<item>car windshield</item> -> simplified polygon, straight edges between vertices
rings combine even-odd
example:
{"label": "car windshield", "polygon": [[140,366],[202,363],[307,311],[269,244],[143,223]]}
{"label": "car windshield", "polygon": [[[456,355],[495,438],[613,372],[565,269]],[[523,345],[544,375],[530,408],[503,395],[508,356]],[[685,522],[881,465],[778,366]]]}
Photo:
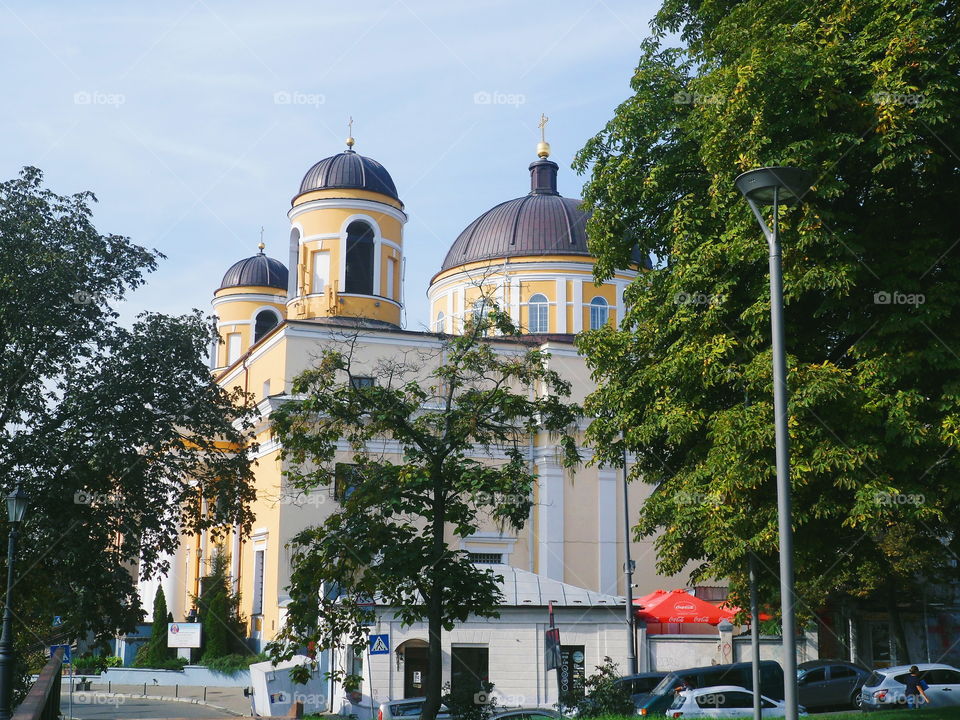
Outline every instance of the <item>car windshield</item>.
{"label": "car windshield", "polygon": [[651,695],[665,695],[672,691],[676,687],[680,684],[680,677],[674,673],[670,673],[663,678],[651,691]]}
{"label": "car windshield", "polygon": [[864,684],[867,687],[875,687],[881,685],[885,679],[885,675],[879,672],[873,672]]}

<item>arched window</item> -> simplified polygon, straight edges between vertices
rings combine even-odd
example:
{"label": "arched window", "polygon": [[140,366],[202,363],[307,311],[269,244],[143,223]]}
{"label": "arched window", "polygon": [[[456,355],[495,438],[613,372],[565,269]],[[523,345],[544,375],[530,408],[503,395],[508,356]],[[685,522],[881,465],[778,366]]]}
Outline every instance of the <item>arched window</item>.
{"label": "arched window", "polygon": [[266,309],[261,311],[256,315],[254,333],[254,343],[258,342],[263,337],[279,324],[280,319],[275,311]]}
{"label": "arched window", "polygon": [[438,333],[443,333],[445,329],[445,316],[443,312],[438,312],[435,325],[435,331]]}
{"label": "arched window", "polygon": [[374,257],[374,233],[369,224],[359,221],[354,221],[347,227],[344,292],[369,295],[373,295]]}
{"label": "arched window", "polygon": [[530,333],[544,333],[548,332],[548,300],[544,295],[539,293],[534,295],[530,298],[528,303],[529,319],[529,325],[528,329]]}
{"label": "arched window", "polygon": [[606,300],[602,297],[593,297],[590,303],[590,330],[596,330],[607,324],[609,319],[609,306]]}

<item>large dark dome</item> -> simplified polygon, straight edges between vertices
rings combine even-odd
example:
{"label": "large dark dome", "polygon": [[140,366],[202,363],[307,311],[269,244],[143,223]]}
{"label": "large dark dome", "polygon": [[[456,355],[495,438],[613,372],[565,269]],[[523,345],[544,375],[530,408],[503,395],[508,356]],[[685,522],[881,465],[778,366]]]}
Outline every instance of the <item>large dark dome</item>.
{"label": "large dark dome", "polygon": [[236,263],[227,270],[220,285],[220,289],[244,286],[270,287],[286,291],[288,282],[288,270],[280,261],[266,256],[261,252],[254,256],[242,260]]}
{"label": "large dark dome", "polygon": [[588,213],[582,210],[580,200],[562,197],[557,190],[557,163],[542,158],[528,166],[531,174],[531,190],[528,195],[501,203],[479,216],[458,237],[449,250],[442,265],[442,271],[476,261],[525,256],[550,255],[570,255],[590,257],[585,229]]}
{"label": "large dark dome", "polygon": [[351,149],[319,161],[308,170],[301,183],[299,195],[313,190],[336,189],[359,189],[383,194],[399,201],[395,185],[390,175],[382,165],[373,159],[362,156]]}

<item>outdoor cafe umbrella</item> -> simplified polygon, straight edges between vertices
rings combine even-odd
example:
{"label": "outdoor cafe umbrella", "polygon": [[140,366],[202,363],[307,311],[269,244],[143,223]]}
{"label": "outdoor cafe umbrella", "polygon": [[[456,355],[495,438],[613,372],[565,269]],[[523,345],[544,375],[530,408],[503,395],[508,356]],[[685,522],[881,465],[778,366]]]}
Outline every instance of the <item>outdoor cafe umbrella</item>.
{"label": "outdoor cafe umbrella", "polygon": [[638,606],[636,618],[655,623],[703,623],[716,625],[725,620],[733,620],[736,612],[715,606],[680,589],[668,592],[660,590],[635,600],[634,604]]}

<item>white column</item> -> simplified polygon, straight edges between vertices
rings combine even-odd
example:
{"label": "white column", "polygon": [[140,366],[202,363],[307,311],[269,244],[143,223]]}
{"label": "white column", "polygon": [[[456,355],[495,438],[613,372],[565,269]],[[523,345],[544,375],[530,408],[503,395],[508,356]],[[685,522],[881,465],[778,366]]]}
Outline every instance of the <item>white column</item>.
{"label": "white column", "polygon": [[621,326],[623,323],[625,308],[624,297],[623,297],[625,286],[623,283],[618,282],[616,285],[616,302],[617,322],[617,326]]}
{"label": "white column", "polygon": [[454,330],[453,322],[454,312],[454,293],[451,291],[446,294],[446,311],[444,321],[444,326],[440,330],[447,333],[452,333]]}
{"label": "white column", "polygon": [[520,321],[520,279],[514,276],[510,281],[510,315],[512,322],[519,327]]}
{"label": "white column", "polygon": [[240,563],[241,541],[241,534],[237,526],[233,527],[232,534],[231,559],[231,578],[232,592],[237,594],[239,587]]}
{"label": "white column", "polygon": [[598,592],[616,595],[618,587],[617,546],[617,529],[622,526],[617,522],[617,481],[618,473],[615,468],[600,468],[598,472],[598,488],[597,497],[598,517]]}
{"label": "white column", "polygon": [[465,308],[465,289],[461,286],[456,289],[455,312],[457,315],[457,319],[454,323],[453,332],[458,333],[462,332],[463,328]]}
{"label": "white column", "polygon": [[556,324],[557,332],[563,334],[567,333],[567,306],[566,279],[556,279],[556,304],[557,322]]}
{"label": "white column", "polygon": [[573,322],[572,333],[580,333],[583,329],[583,279],[577,279],[573,281]]}
{"label": "white column", "polygon": [[538,485],[539,536],[538,541],[538,573],[553,580],[563,581],[564,577],[564,470],[551,458],[543,458],[537,461]]}

